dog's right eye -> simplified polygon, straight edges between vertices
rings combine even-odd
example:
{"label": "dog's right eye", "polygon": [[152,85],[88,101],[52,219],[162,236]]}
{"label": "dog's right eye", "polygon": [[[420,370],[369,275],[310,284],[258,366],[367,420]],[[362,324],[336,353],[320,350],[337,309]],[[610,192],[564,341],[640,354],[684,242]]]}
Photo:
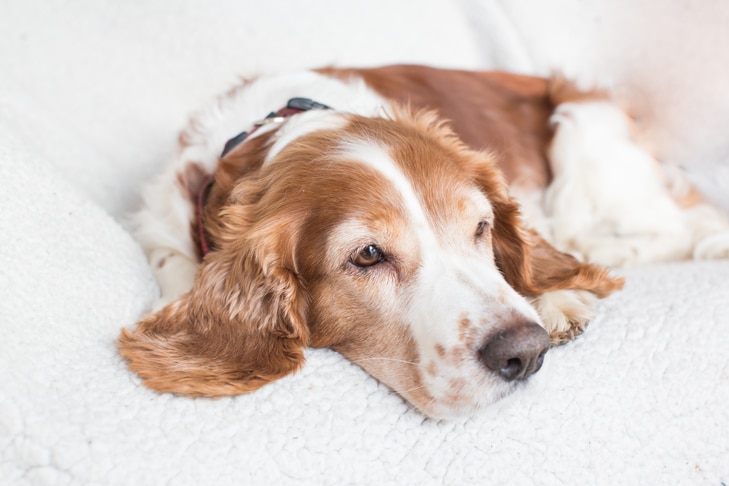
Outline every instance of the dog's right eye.
{"label": "dog's right eye", "polygon": [[478,223],[475,234],[475,237],[478,238],[482,237],[486,231],[488,227],[488,222],[484,220],[483,220]]}
{"label": "dog's right eye", "polygon": [[351,261],[356,267],[365,268],[373,266],[385,260],[385,256],[381,249],[375,245],[370,244],[366,246],[353,255]]}

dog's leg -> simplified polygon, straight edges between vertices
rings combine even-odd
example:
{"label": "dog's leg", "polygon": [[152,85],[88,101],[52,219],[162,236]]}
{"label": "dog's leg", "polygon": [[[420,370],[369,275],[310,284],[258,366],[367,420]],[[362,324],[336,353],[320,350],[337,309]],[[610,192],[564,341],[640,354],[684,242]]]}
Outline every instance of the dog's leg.
{"label": "dog's leg", "polygon": [[156,312],[178,298],[191,290],[199,265],[196,260],[192,260],[183,254],[175,250],[167,248],[156,248],[148,252],[149,263],[154,272],[160,288],[160,298],[153,304],[152,311]]}
{"label": "dog's leg", "polygon": [[[151,309],[157,311],[187,292],[192,288],[194,278],[200,263],[192,236],[191,228],[194,214],[194,194],[191,195],[191,188],[203,178],[203,173],[192,164],[185,165],[183,161],[178,161],[158,177],[144,192],[144,207],[133,216],[130,222],[132,232],[144,250],[160,288],[160,296]],[[192,167],[196,170],[185,170],[180,168]]]}
{"label": "dog's leg", "polygon": [[684,214],[689,225],[692,229],[694,234],[694,238],[693,259],[716,259],[729,258],[729,220],[715,208],[703,203],[684,210]]}
{"label": "dog's leg", "polygon": [[546,211],[550,221],[552,242],[560,249],[574,253],[581,258],[605,265],[618,266],[690,258],[694,242],[692,229],[684,213],[669,192],[658,163],[632,139],[631,128],[627,117],[613,102],[589,101],[563,103],[558,107],[552,117],[556,130],[549,153],[554,179],[547,191],[545,201]]}
{"label": "dog's leg", "polygon": [[729,258],[729,219],[725,213],[705,202],[699,192],[690,182],[683,171],[676,167],[667,167],[666,174],[667,184],[671,195],[680,207],[684,221],[690,229],[693,239],[693,259],[710,259]]}

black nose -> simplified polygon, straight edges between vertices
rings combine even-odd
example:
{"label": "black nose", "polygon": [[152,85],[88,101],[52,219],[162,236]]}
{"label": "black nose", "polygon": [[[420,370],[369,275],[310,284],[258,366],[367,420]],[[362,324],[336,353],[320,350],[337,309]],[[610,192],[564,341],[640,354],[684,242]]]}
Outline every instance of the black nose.
{"label": "black nose", "polygon": [[550,340],[546,331],[540,326],[533,322],[517,322],[509,325],[490,337],[479,352],[487,368],[495,372],[507,381],[524,380],[539,370],[542,365],[544,357],[550,346]]}

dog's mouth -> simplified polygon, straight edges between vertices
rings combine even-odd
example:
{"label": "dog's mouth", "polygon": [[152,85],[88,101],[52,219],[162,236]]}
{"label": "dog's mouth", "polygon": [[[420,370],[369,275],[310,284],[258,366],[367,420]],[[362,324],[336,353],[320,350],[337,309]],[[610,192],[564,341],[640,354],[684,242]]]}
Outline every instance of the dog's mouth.
{"label": "dog's mouth", "polygon": [[[443,361],[436,363],[430,361],[421,365],[422,381],[419,385],[400,389],[394,388],[401,396],[423,414],[435,419],[452,419],[472,415],[498,402],[529,383],[531,377],[539,371],[550,348],[550,341],[546,332],[538,323],[524,322],[490,332],[480,348],[468,351],[462,346],[442,350]],[[455,358],[459,353],[461,358]]]}

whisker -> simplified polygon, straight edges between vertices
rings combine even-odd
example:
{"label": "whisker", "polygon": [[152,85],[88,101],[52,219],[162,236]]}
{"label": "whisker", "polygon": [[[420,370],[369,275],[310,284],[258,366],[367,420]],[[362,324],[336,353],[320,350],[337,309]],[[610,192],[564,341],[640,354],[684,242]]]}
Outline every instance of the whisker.
{"label": "whisker", "polygon": [[424,385],[420,385],[415,387],[414,387],[397,392],[400,393],[405,393],[420,389],[426,388],[426,386]]}
{"label": "whisker", "polygon": [[401,363],[417,366],[421,363],[411,361],[385,357],[372,357],[368,358],[363,358],[355,360],[352,360],[353,363],[358,364],[364,361],[376,361],[374,360],[383,361],[387,361]]}

